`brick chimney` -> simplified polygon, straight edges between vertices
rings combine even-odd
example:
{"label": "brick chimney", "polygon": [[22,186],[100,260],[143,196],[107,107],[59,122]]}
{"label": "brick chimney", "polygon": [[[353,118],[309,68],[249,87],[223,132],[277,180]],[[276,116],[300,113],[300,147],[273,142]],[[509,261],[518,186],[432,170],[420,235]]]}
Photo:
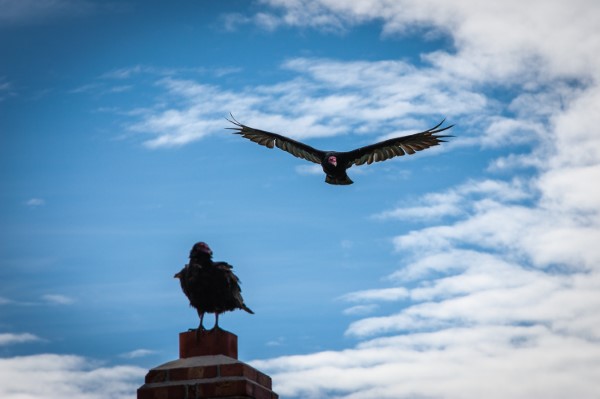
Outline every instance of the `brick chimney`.
{"label": "brick chimney", "polygon": [[252,399],[277,399],[278,395],[271,390],[272,386],[271,378],[237,359],[238,352],[237,341],[237,336],[225,330],[219,329],[199,332],[197,339],[195,330],[179,334],[179,359],[171,361],[150,370],[145,377],[145,384],[137,390],[137,399],[203,399],[207,398]]}

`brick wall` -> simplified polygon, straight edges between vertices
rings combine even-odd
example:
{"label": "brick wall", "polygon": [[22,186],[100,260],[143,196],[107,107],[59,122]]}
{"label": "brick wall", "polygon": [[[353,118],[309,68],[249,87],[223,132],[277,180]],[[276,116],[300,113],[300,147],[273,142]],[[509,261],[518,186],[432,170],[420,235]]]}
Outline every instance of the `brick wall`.
{"label": "brick wall", "polygon": [[[272,392],[272,382],[270,377],[237,359],[237,337],[229,332],[221,330],[202,332],[197,338],[194,332],[180,333],[180,359],[166,363],[150,370],[146,376],[144,385],[137,390],[137,399],[201,399],[218,398],[241,399],[277,399],[278,395]],[[234,340],[236,345],[231,345]]]}

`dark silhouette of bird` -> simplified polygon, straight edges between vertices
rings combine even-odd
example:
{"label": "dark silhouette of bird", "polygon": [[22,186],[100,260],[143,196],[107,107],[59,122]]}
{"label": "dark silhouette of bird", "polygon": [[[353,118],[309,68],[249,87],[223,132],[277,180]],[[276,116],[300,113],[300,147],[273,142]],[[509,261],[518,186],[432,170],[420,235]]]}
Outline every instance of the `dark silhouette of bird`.
{"label": "dark silhouette of bird", "polygon": [[196,309],[200,320],[198,330],[204,330],[203,321],[205,313],[215,313],[215,324],[212,330],[219,328],[218,323],[219,315],[224,312],[241,309],[249,313],[254,314],[252,310],[246,306],[242,297],[239,278],[232,271],[232,266],[225,262],[213,262],[212,257],[212,251],[206,243],[198,242],[192,248],[189,255],[190,261],[174,277],[180,280],[181,287],[184,293],[190,301],[190,305]]}
{"label": "dark silhouette of bird", "polygon": [[444,123],[445,119],[433,128],[417,133],[387,140],[346,152],[328,151],[319,150],[300,142],[278,134],[252,128],[239,122],[230,114],[231,119],[227,120],[237,126],[228,129],[236,130],[235,134],[238,134],[258,144],[272,149],[276,147],[298,157],[321,165],[326,175],[325,182],[334,185],[348,185],[353,183],[346,173],[347,169],[354,165],[360,165],[383,161],[407,154],[411,155],[417,152],[444,142],[443,138],[453,136],[437,134],[454,126],[439,127]]}

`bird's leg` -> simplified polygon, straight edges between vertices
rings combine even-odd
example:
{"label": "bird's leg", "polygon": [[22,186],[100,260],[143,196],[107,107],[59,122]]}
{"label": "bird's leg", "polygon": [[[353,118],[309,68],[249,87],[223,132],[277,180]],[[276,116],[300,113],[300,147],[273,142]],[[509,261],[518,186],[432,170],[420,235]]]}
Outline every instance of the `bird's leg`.
{"label": "bird's leg", "polygon": [[218,324],[219,317],[219,313],[215,313],[215,324],[213,328],[210,330],[212,331],[216,330],[220,328]]}
{"label": "bird's leg", "polygon": [[200,318],[200,322],[195,334],[196,340],[197,342],[199,339],[199,334],[200,332],[205,330],[204,326],[203,325],[204,312],[197,311]]}

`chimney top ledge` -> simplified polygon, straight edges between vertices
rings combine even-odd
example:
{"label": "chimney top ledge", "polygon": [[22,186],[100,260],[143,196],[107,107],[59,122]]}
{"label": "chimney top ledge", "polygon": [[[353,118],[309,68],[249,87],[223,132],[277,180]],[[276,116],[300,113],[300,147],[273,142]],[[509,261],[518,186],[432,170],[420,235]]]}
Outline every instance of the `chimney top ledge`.
{"label": "chimney top ledge", "polygon": [[185,368],[228,364],[241,363],[239,360],[223,355],[213,355],[209,356],[199,356],[184,358],[182,358],[168,362],[154,368],[154,370],[164,370],[180,368]]}

